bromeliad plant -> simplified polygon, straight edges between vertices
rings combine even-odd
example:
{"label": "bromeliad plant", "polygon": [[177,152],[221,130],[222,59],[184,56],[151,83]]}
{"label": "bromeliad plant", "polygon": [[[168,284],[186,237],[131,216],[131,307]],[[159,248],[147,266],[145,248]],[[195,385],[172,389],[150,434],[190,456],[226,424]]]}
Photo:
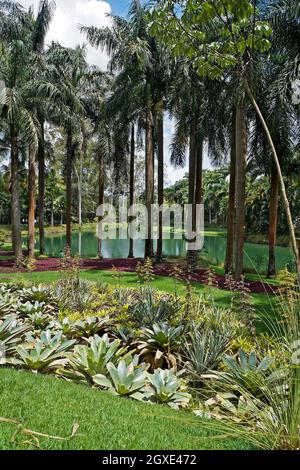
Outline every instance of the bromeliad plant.
{"label": "bromeliad plant", "polygon": [[73,326],[72,334],[74,338],[88,338],[101,333],[105,333],[113,324],[112,320],[108,317],[88,317],[83,320],[75,322]]}
{"label": "bromeliad plant", "polygon": [[34,330],[41,330],[49,328],[49,325],[51,321],[51,317],[40,312],[36,312],[29,315],[28,314],[27,320],[32,326]]}
{"label": "bromeliad plant", "polygon": [[150,328],[145,328],[142,332],[140,339],[137,343],[137,348],[143,360],[150,364],[152,370],[157,368],[168,367],[177,368],[178,359],[178,355],[182,342],[182,337],[184,330],[184,326],[182,325],[175,327],[170,326],[168,323],[156,323]]}
{"label": "bromeliad plant", "polygon": [[120,347],[120,341],[118,340],[111,341],[106,333],[103,337],[95,336],[89,339],[89,344],[75,346],[74,352],[68,355],[68,363],[66,369],[60,371],[61,374],[70,379],[80,382],[88,382],[89,384],[93,384],[93,377],[99,374],[106,377],[108,374],[108,364],[111,363],[117,365],[122,360],[126,362],[126,363],[132,359],[133,352],[129,351],[125,348]]}
{"label": "bromeliad plant", "polygon": [[53,291],[48,287],[41,286],[37,286],[37,287],[34,286],[30,288],[23,288],[20,292],[19,294],[21,299],[25,302],[29,302],[33,303],[37,302],[46,304],[50,306],[50,304],[53,308],[57,306],[57,301],[55,298]]}
{"label": "bromeliad plant", "polygon": [[47,307],[45,303],[36,301],[33,303],[29,301],[25,302],[27,303],[20,303],[17,308],[18,315],[21,317],[26,318],[30,317],[31,315],[40,314],[40,315],[47,314]]}
{"label": "bromeliad plant", "polygon": [[15,315],[11,315],[4,320],[0,322],[0,343],[5,352],[6,357],[14,354],[16,346],[23,341],[25,335],[30,329],[29,325],[20,323]]}
{"label": "bromeliad plant", "polygon": [[16,313],[16,300],[13,295],[5,290],[1,292],[0,293],[0,319],[14,313]]}
{"label": "bromeliad plant", "polygon": [[168,404],[172,409],[187,408],[192,397],[187,391],[187,388],[183,381],[177,377],[172,369],[170,370],[155,370],[153,374],[148,374],[149,382],[150,382],[147,388],[146,396],[151,402],[161,404]]}
{"label": "bromeliad plant", "polygon": [[129,365],[125,360],[121,360],[117,366],[110,362],[107,366],[109,377],[101,374],[97,374],[92,378],[95,384],[108,390],[115,395],[124,396],[128,396],[135,399],[140,400],[144,399],[145,386],[148,380],[147,367],[144,365],[138,365],[139,361],[139,357],[135,356]]}
{"label": "bromeliad plant", "polygon": [[16,357],[11,359],[9,363],[16,366],[34,371],[35,372],[45,373],[55,371],[58,367],[62,365],[65,360],[65,353],[75,344],[75,340],[63,341],[61,333],[52,336],[52,331],[48,330],[41,333],[40,338],[37,339],[31,336],[27,336],[27,343],[16,347]]}

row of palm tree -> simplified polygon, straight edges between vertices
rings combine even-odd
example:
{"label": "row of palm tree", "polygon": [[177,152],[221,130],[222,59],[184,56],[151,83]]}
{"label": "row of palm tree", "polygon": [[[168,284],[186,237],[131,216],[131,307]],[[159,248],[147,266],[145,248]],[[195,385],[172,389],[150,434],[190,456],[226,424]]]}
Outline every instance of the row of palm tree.
{"label": "row of palm tree", "polygon": [[[37,16],[30,10],[26,11],[15,2],[0,1],[0,36],[2,51],[0,62],[0,75],[6,86],[1,126],[1,139],[9,144],[11,165],[11,215],[13,248],[16,258],[22,257],[19,188],[19,166],[21,156],[26,156],[28,163],[28,241],[29,255],[34,257],[36,199],[35,195],[36,165],[38,161],[38,205],[40,253],[45,255],[45,200],[46,148],[45,131],[48,126],[52,126],[65,137],[64,177],[66,189],[66,250],[71,251],[72,231],[72,183],[75,176],[78,184],[78,219],[81,224],[81,192],[83,167],[86,163],[88,142],[95,141],[93,156],[98,168],[98,205],[104,204],[106,165],[113,165],[115,182],[117,190],[129,160],[129,192],[131,206],[135,199],[135,173],[137,141],[143,136],[145,153],[145,200],[149,215],[155,199],[161,206],[164,201],[164,117],[168,112],[175,120],[175,130],[171,147],[171,164],[184,167],[188,157],[189,163],[189,203],[193,208],[193,228],[196,228],[196,205],[203,202],[203,157],[206,147],[213,165],[229,164],[230,170],[227,217],[227,250],[225,262],[225,273],[234,272],[238,281],[242,276],[245,233],[246,187],[247,168],[252,174],[267,174],[270,178],[269,243],[270,249],[268,275],[275,276],[275,249],[278,218],[279,189],[282,182],[272,156],[263,123],[251,109],[250,102],[240,82],[238,70],[234,70],[220,80],[199,77],[187,56],[174,59],[168,48],[150,34],[148,7],[139,0],[132,1],[127,18],[112,15],[110,28],[81,27],[81,31],[92,46],[106,51],[110,59],[108,72],[104,73],[95,67],[87,66],[85,47],[66,48],[55,42],[45,49],[45,39],[55,8],[53,1],[41,0]],[[255,91],[254,103],[259,101],[285,174],[289,171],[298,137],[299,109],[290,99],[290,84],[299,61],[299,53],[296,45],[299,38],[297,1],[275,0],[269,8],[262,8],[261,13],[272,23],[274,39],[271,51],[267,54],[256,54],[247,66]],[[145,243],[145,257],[153,257],[152,222],[148,217],[148,238]],[[162,216],[159,220],[159,238],[155,255],[159,262],[163,256]],[[189,261],[193,264],[197,262],[197,253],[189,253]],[[205,32],[213,37],[218,33],[213,27]],[[133,257],[133,241],[130,241],[129,257]],[[102,255],[101,241],[99,241],[98,256]],[[155,196],[155,180],[158,184]]]}

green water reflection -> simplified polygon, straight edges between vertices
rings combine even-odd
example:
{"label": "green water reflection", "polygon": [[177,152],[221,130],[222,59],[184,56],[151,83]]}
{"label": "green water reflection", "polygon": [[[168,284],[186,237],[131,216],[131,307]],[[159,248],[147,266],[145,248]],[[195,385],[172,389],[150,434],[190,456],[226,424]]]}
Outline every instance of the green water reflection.
{"label": "green water reflection", "polygon": [[[85,231],[81,233],[73,233],[72,242],[72,252],[86,258],[95,258],[97,255],[97,239],[95,233]],[[245,243],[245,267],[257,270],[263,270],[267,268],[268,256],[268,247],[264,245]],[[224,262],[226,247],[226,238],[221,236],[206,236],[204,246],[203,254],[210,262],[219,264]],[[103,243],[103,257],[108,259],[127,258],[129,247],[129,240],[105,240]],[[66,239],[65,235],[59,234],[54,234],[46,236],[46,252],[48,256],[58,257],[65,248],[66,243]],[[166,256],[185,256],[186,252],[186,243],[182,240],[171,239],[169,240],[164,240],[163,251]],[[277,269],[283,269],[292,259],[292,255],[290,249],[285,247],[276,247]],[[134,241],[134,257],[142,257],[144,250],[144,243],[142,240]]]}

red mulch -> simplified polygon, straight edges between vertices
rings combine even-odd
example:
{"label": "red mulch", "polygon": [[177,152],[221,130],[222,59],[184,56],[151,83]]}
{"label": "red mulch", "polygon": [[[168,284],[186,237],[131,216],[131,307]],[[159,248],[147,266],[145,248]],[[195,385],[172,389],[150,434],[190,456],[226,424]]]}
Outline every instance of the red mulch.
{"label": "red mulch", "polygon": [[[82,269],[91,270],[110,270],[115,267],[122,272],[135,272],[139,259],[112,259],[102,260],[84,259],[81,263]],[[60,259],[54,258],[37,260],[35,272],[56,271],[60,269]],[[257,281],[249,281],[247,283],[249,288],[252,293],[259,293],[274,294],[278,287]],[[154,271],[156,275],[168,277],[172,269],[172,265],[168,263],[162,263],[154,266]],[[14,260],[8,260],[4,261],[0,260],[0,273],[15,273]],[[190,276],[191,281],[205,284],[205,270],[197,269]],[[220,275],[216,275],[216,281],[219,288],[225,289],[225,277]],[[9,255],[6,251],[3,255],[0,251],[1,256]]]}

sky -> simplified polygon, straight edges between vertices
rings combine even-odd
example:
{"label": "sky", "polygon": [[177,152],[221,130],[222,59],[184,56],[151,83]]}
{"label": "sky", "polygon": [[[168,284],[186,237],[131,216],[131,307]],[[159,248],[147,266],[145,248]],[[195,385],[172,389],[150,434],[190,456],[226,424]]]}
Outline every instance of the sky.
{"label": "sky", "polygon": [[[85,37],[79,32],[79,25],[103,27],[104,26],[109,26],[110,22],[108,15],[111,13],[118,15],[126,16],[131,0],[55,0],[56,6],[55,14],[48,33],[46,40],[48,44],[55,40],[68,47],[75,47],[76,45],[86,43]],[[165,150],[167,165],[167,184],[172,184],[181,179],[187,171],[187,167],[183,169],[173,169],[169,163],[169,150],[174,122],[167,118],[165,121]],[[101,69],[105,70],[108,62],[107,54],[87,45],[87,60],[90,65],[98,65]],[[37,11],[39,0],[18,0],[24,7],[28,8],[31,6]],[[210,167],[205,151],[204,165],[207,169]]]}

